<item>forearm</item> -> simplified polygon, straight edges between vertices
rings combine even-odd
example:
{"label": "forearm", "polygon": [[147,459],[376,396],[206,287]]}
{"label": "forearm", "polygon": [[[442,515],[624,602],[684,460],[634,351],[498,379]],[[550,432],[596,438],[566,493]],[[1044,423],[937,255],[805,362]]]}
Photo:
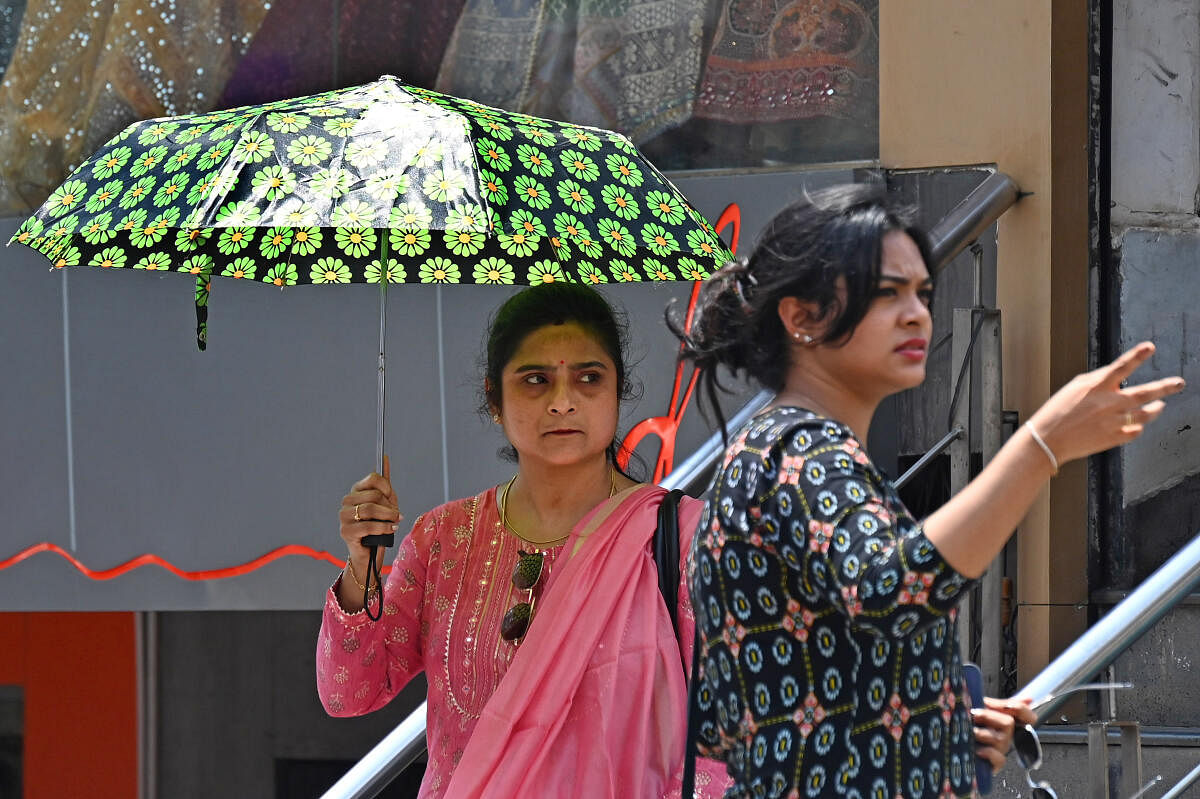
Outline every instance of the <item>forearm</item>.
{"label": "forearm", "polygon": [[316,653],[316,670],[318,694],[327,712],[334,716],[355,716],[370,712],[386,704],[421,667],[421,660],[414,631],[415,620],[406,625],[399,624],[403,619],[391,618],[377,622],[371,622],[363,611],[352,614],[337,606],[335,587],[327,595]]}
{"label": "forearm", "polygon": [[975,479],[923,522],[925,533],[947,562],[962,575],[973,578],[980,576],[1000,552],[1011,534],[1023,518],[1054,471],[1048,457],[1034,441],[1028,429],[1022,426]]}

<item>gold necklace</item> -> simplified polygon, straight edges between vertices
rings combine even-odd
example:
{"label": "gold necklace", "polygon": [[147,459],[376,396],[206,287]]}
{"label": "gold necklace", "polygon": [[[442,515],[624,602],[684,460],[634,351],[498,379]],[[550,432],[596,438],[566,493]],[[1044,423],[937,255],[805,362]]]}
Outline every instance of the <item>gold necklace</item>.
{"label": "gold necklace", "polygon": [[[538,542],[528,539],[517,530],[507,518],[507,503],[510,489],[519,475],[519,473],[513,476],[505,485],[501,492],[500,501],[500,518],[502,525],[520,539],[536,547],[543,549],[550,548],[566,541],[570,537],[570,532],[559,538],[544,542]],[[610,491],[609,498],[615,495],[616,487],[616,470],[610,466]]]}

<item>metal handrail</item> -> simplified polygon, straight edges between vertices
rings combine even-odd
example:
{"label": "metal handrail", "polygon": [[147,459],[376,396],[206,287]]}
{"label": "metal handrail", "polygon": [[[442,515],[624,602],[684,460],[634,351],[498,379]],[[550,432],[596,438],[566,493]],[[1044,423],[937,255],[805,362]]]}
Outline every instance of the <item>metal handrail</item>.
{"label": "metal handrail", "polygon": [[1024,195],[1011,177],[1001,172],[993,172],[935,225],[929,231],[932,261],[931,268],[935,273],[975,241],[1006,211]]}
{"label": "metal handrail", "polygon": [[[1190,543],[1168,560],[1127,597],[1119,603],[1018,692],[1017,697],[1032,699],[1036,706],[1043,698],[1059,694],[1074,685],[1088,680],[1110,664],[1126,649],[1186,596],[1200,581],[1200,535],[1196,535]],[[1050,716],[1067,698],[1062,696],[1045,702],[1035,710],[1040,722]]]}
{"label": "metal handrail", "polygon": [[[661,482],[661,486],[669,490],[676,488],[686,490],[694,488],[705,476],[725,450],[726,444],[719,431],[711,436],[695,450],[695,452],[672,470]],[[729,419],[726,426],[728,430],[738,430],[755,415],[766,407],[774,396],[774,392],[764,389],[756,394],[739,410]]]}
{"label": "metal handrail", "polygon": [[[405,768],[417,759],[425,749],[426,705],[423,701],[397,728],[374,747],[323,795],[322,799],[372,799]],[[930,230],[932,262],[930,267],[935,273],[950,259],[969,246],[1021,196],[1015,182],[1004,173],[994,172]],[[660,482],[665,489],[693,489],[723,453],[726,444],[719,432],[710,437]],[[753,396],[728,422],[727,429],[737,429],[765,407],[773,396],[773,392],[762,390]],[[927,457],[913,466],[903,478],[908,480],[933,458]],[[938,445],[944,449],[951,438]]]}
{"label": "metal handrail", "polygon": [[1160,799],[1176,799],[1181,796],[1185,790],[1200,779],[1200,764],[1199,764],[1166,793]]}
{"label": "metal handrail", "polygon": [[372,799],[426,750],[426,724],[427,702],[423,701],[406,719],[376,745],[330,788],[323,795],[323,799],[333,799],[337,798]]}

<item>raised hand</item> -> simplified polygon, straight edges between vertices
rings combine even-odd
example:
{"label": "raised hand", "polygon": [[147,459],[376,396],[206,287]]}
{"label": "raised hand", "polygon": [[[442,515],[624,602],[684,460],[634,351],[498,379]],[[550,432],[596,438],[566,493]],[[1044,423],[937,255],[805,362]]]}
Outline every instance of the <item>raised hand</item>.
{"label": "raised hand", "polygon": [[1143,342],[1128,350],[1108,365],[1076,376],[1052,396],[1030,418],[1029,423],[1052,453],[1059,464],[1127,443],[1141,435],[1146,424],[1157,418],[1164,408],[1163,398],[1181,391],[1187,385],[1181,377],[1175,376],[1129,386],[1122,385],[1156,351],[1153,342]]}

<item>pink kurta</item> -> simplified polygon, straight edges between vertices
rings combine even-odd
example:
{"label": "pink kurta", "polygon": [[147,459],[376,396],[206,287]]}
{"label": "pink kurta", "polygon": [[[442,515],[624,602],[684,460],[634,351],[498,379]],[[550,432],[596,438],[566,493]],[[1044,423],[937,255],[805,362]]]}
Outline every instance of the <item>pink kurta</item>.
{"label": "pink kurta", "polygon": [[[402,542],[386,585],[384,614],[380,622],[371,622],[364,612],[346,614],[335,599],[336,582],[327,594],[317,651],[317,688],[326,710],[333,716],[361,715],[383,706],[416,674],[425,670],[429,686],[427,730],[429,761],[419,796],[443,797],[481,715],[512,662],[517,647],[499,637],[500,622],[507,610],[526,596],[510,584],[518,549],[531,547],[500,526],[495,487],[475,497],[450,502],[418,517],[411,534]],[[710,761],[699,761],[696,796],[718,797],[727,783],[720,767]],[[638,522],[649,529],[629,531],[641,540],[630,550],[640,562],[628,564],[632,574],[655,569],[649,547],[654,524],[653,517]],[[681,570],[702,504],[685,498],[680,508]],[[683,584],[677,598],[685,652],[690,660],[694,621],[686,588]],[[546,600],[562,563],[567,563],[563,545],[545,551],[546,568],[540,590]],[[621,650],[662,646],[654,637],[663,628],[644,623],[635,634],[652,640],[631,641],[618,635]],[[679,665],[679,685],[673,684],[662,713],[678,725],[686,698],[678,694],[684,672]],[[559,629],[570,629],[572,622],[560,619],[540,601],[527,642],[534,640],[539,618]],[[656,797],[678,793],[677,780],[667,779]],[[661,490],[644,487],[622,492],[618,499],[630,495]],[[583,528],[604,503],[577,524],[576,533]],[[667,615],[660,600],[650,618]],[[639,588],[638,596],[658,597],[656,584],[651,593]],[[581,720],[567,708],[574,724]],[[537,683],[527,685],[529,691],[538,691]]]}

